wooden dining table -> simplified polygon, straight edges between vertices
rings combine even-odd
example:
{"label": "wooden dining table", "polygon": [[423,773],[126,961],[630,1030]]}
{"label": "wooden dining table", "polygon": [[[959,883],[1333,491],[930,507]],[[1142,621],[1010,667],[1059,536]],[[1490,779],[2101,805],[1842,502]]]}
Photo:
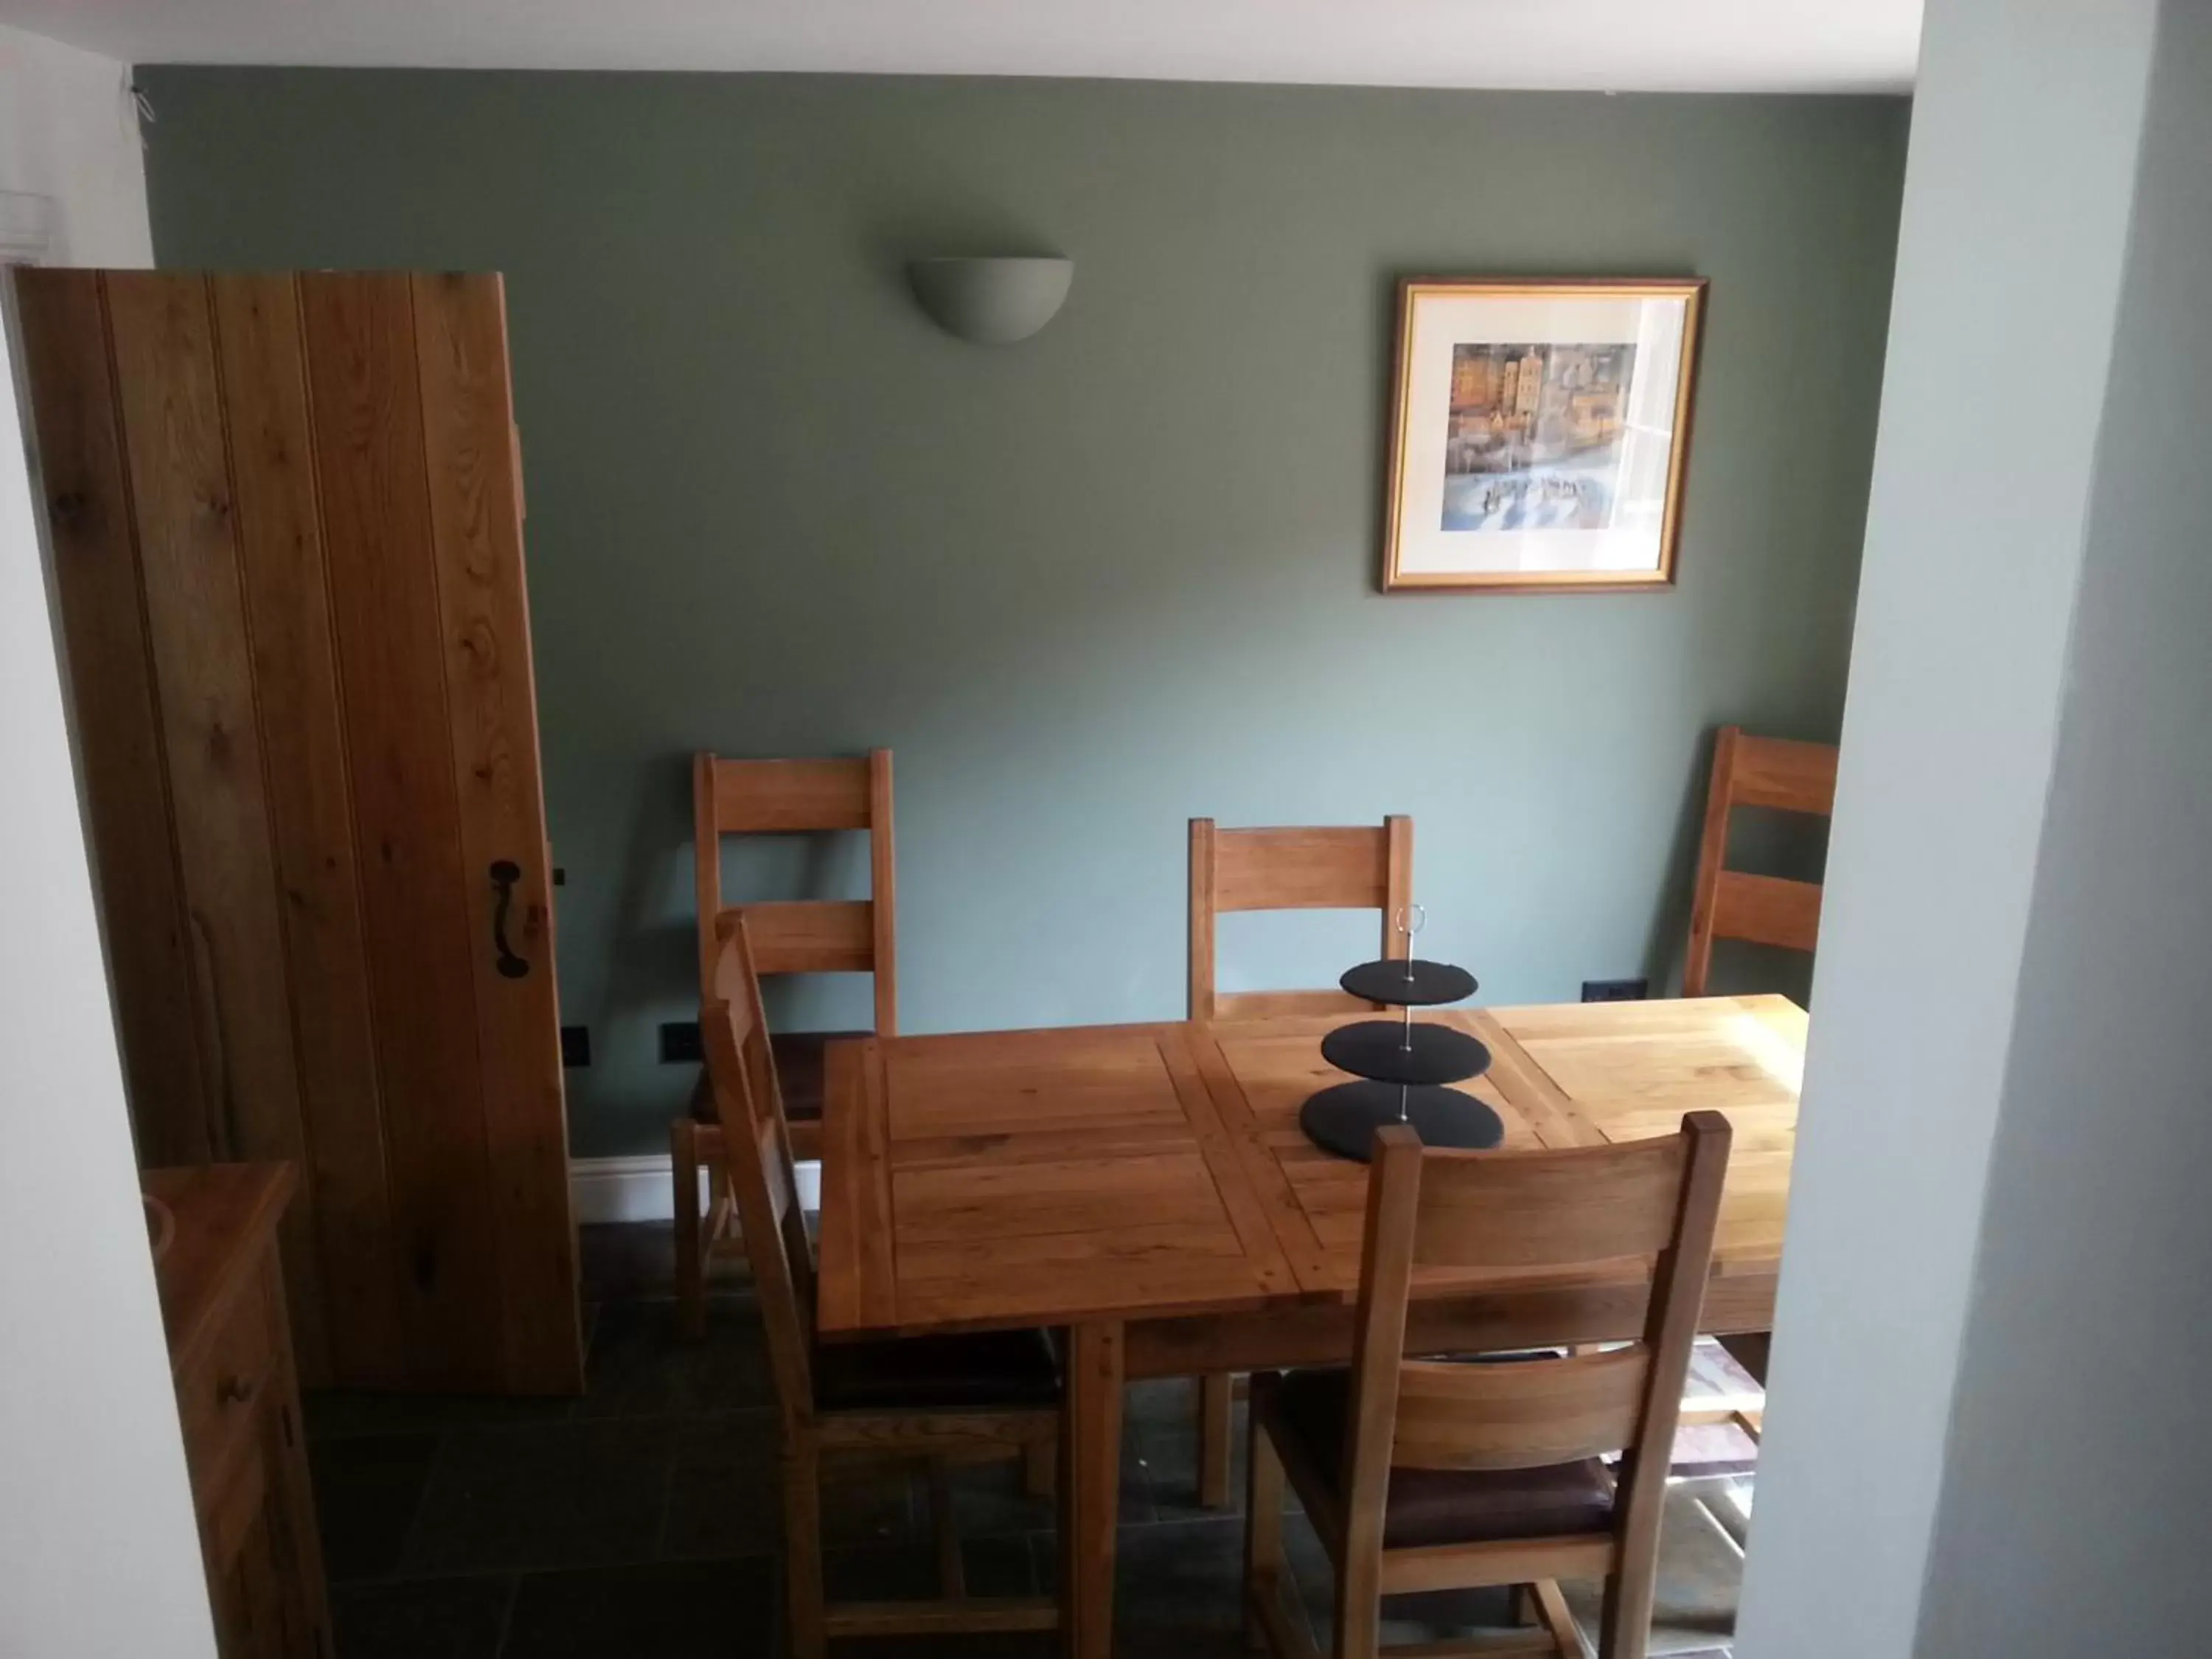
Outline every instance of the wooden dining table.
{"label": "wooden dining table", "polygon": [[[1347,1362],[1351,1354],[1367,1170],[1320,1151],[1298,1129],[1299,1104],[1340,1074],[1320,1058],[1319,1040],[1340,1016],[1070,1028],[849,1041],[831,1046],[826,1065],[817,1327],[823,1341],[1044,1326],[1067,1332],[1060,1545],[1067,1652],[1085,1659],[1110,1656],[1122,1389],[1128,1380]],[[1733,1122],[1734,1148],[1700,1328],[1717,1334],[1768,1329],[1776,1291],[1807,1019],[1785,997],[1761,996],[1450,1011],[1427,1016],[1478,1036],[1493,1055],[1487,1074],[1465,1086],[1500,1115],[1506,1149],[1589,1146],[1671,1133],[1687,1109],[1720,1109]],[[1650,1266],[1631,1261],[1599,1272],[1464,1274],[1417,1288],[1407,1342],[1417,1352],[1467,1352],[1626,1339],[1639,1334]]]}

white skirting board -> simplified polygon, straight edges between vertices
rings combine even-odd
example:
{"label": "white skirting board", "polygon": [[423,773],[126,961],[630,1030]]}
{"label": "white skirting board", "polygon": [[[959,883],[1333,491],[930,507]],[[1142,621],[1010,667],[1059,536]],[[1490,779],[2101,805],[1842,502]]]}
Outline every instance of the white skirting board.
{"label": "white skirting board", "polygon": [[[580,1224],[629,1222],[671,1221],[673,1212],[671,1161],[667,1153],[571,1159],[570,1174],[574,1219]],[[795,1168],[802,1206],[809,1210],[819,1208],[819,1163],[801,1162]],[[702,1170],[702,1202],[703,1209],[705,1182]]]}

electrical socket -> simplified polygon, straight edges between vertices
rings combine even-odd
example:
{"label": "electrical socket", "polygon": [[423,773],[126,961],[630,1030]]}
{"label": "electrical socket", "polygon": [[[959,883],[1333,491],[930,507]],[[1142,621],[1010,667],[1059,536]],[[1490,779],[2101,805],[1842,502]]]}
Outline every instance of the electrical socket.
{"label": "electrical socket", "polygon": [[562,1060],[564,1068],[588,1067],[592,1062],[591,1035],[586,1025],[562,1025],[560,1029],[560,1042]]}
{"label": "electrical socket", "polygon": [[701,1063],[703,1060],[703,1044],[700,1024],[696,1021],[664,1022],[659,1028],[659,1061],[664,1064]]}
{"label": "electrical socket", "polygon": [[1618,979],[1586,981],[1582,983],[1581,1000],[1583,1004],[1647,1000],[1650,994],[1648,978],[1637,977]]}

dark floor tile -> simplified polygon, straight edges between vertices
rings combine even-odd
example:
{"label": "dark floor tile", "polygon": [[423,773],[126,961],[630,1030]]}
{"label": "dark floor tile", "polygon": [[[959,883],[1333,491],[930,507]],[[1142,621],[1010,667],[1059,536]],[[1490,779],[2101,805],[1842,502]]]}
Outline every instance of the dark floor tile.
{"label": "dark floor tile", "polygon": [[[1662,1519],[1650,1652],[1655,1656],[1701,1653],[1728,1644],[1732,1638],[1742,1574],[1743,1553],[1706,1508],[1705,1498],[1717,1500],[1722,1482],[1686,1482],[1669,1489]],[[1601,1590],[1596,1583],[1571,1583],[1562,1586],[1580,1625],[1594,1641]]]}
{"label": "dark floor tile", "polygon": [[963,1537],[996,1536],[1051,1529],[1056,1525],[1057,1506],[1054,1497],[1031,1497],[1025,1489],[1022,1461],[1018,1458],[957,1467],[951,1473],[954,1521]]}
{"label": "dark floor tile", "polygon": [[1182,1659],[1243,1654],[1241,1589],[1243,1529],[1241,1520],[1224,1518],[1125,1527],[1119,1534],[1115,1614],[1118,1645],[1131,1652],[1171,1651]]}
{"label": "dark floor tile", "polygon": [[[933,1541],[917,1538],[904,1543],[830,1548],[824,1554],[823,1572],[826,1597],[836,1601],[931,1601],[941,1596]],[[962,1552],[963,1576],[969,1595],[977,1596],[1029,1596],[1038,1593],[1027,1539],[1020,1536],[963,1540]]]}
{"label": "dark floor tile", "polygon": [[1385,1644],[1448,1640],[1486,1632],[1500,1632],[1514,1627],[1512,1592],[1509,1587],[1486,1587],[1479,1589],[1444,1590],[1382,1598],[1381,1641]]}
{"label": "dark floor tile", "polygon": [[310,1443],[310,1466],[327,1577],[333,1583],[389,1576],[399,1568],[410,1526],[416,1516],[441,1437],[434,1433],[344,1437]]}
{"label": "dark floor tile", "polygon": [[520,1580],[502,1659],[769,1659],[781,1651],[775,1617],[775,1563],[768,1557],[665,1564],[661,1563],[529,1575]]}
{"label": "dark floor tile", "polygon": [[310,1442],[349,1437],[437,1432],[447,1429],[508,1426],[563,1420],[571,1415],[578,1401],[570,1396],[489,1395],[325,1389],[304,1394],[301,1414]]}
{"label": "dark floor tile", "polygon": [[1747,1549],[1751,1502],[1756,1486],[1753,1475],[1738,1475],[1717,1481],[1700,1490],[1699,1496],[1708,1512],[1735,1542],[1739,1550]]}
{"label": "dark floor tile", "polygon": [[1033,1557],[1027,1535],[1019,1534],[996,1538],[964,1539],[962,1545],[964,1576],[969,1594],[981,1596],[1029,1596],[1042,1594],[1035,1572]]}
{"label": "dark floor tile", "polygon": [[498,1659],[514,1589],[513,1579],[501,1576],[376,1584],[333,1585],[330,1595],[335,1650],[343,1659]]}
{"label": "dark floor tile", "polygon": [[[1382,1638],[1385,1644],[1449,1640],[1472,1633],[1505,1629],[1511,1617],[1510,1591],[1504,1589],[1445,1591],[1385,1598],[1382,1606]],[[1335,1572],[1310,1521],[1301,1511],[1287,1509],[1284,1522],[1285,1554],[1310,1627],[1324,1644],[1333,1627],[1335,1601]]]}
{"label": "dark floor tile", "polygon": [[[672,1476],[660,1553],[672,1558],[739,1554],[780,1549],[783,1535],[777,1420],[773,1411],[758,1409],[670,1420]],[[892,1463],[843,1469],[832,1466],[820,1492],[825,1546],[901,1543],[915,1535],[915,1476],[911,1470]]]}
{"label": "dark floor tile", "polygon": [[582,1224],[577,1229],[579,1272],[582,1294],[587,1302],[600,1303],[668,1298],[674,1294],[674,1230],[670,1223]]}
{"label": "dark floor tile", "polygon": [[[671,1299],[674,1295],[674,1230],[668,1221],[586,1224],[578,1228],[580,1278],[585,1300],[596,1303]],[[708,1265],[708,1284],[714,1289],[742,1289],[750,1279],[742,1250],[718,1250]]]}
{"label": "dark floor tile", "polygon": [[672,1424],[672,1474],[660,1553],[672,1558],[739,1555],[775,1551],[781,1547],[781,1520],[776,1415],[765,1408],[681,1419]]}
{"label": "dark floor tile", "polygon": [[1198,1409],[1198,1379],[1162,1378],[1127,1383],[1124,1394],[1124,1432],[1130,1433],[1143,1428],[1195,1431]]}
{"label": "dark floor tile", "polygon": [[[1231,1483],[1227,1506],[1217,1511],[1200,1505],[1199,1496],[1199,1445],[1194,1413],[1187,1412],[1177,1417],[1141,1419],[1125,1431],[1125,1452],[1133,1453],[1151,1510],[1149,1519],[1160,1521],[1195,1520],[1243,1512],[1246,1460],[1247,1407],[1241,1400],[1235,1406],[1232,1420]],[[1132,1460],[1125,1454],[1123,1463],[1126,1480]]]}
{"label": "dark floor tile", "polygon": [[1319,1637],[1325,1638],[1331,1628],[1334,1600],[1334,1571],[1322,1544],[1304,1513],[1291,1507],[1286,1510],[1282,1528],[1286,1561],[1300,1601],[1304,1607],[1310,1626]]}
{"label": "dark floor tile", "polygon": [[1055,1659],[1061,1650],[1058,1637],[1050,1632],[884,1638],[840,1641],[833,1650],[836,1659]]}
{"label": "dark floor tile", "polygon": [[547,1424],[512,1429],[456,1431],[447,1437],[430,1477],[404,1558],[404,1571],[415,1574],[504,1571],[540,1571],[641,1560],[656,1553],[668,1496],[675,1425],[659,1420]]}
{"label": "dark floor tile", "polygon": [[586,1392],[575,1413],[585,1418],[684,1415],[772,1405],[775,1401],[773,1378],[756,1304],[749,1295],[710,1297],[706,1334],[696,1340],[679,1333],[675,1304],[662,1302],[611,1303],[601,1310],[587,1366]]}

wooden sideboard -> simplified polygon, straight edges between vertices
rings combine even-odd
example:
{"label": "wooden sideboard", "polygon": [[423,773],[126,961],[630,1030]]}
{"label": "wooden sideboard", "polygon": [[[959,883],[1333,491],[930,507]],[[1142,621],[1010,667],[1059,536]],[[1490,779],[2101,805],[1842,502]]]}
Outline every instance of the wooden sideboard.
{"label": "wooden sideboard", "polygon": [[157,1257],[156,1273],[220,1653],[223,1659],[332,1659],[325,1583],[277,1245],[277,1226],[297,1183],[290,1165],[218,1164],[147,1171],[143,1191],[167,1208],[174,1228]]}

